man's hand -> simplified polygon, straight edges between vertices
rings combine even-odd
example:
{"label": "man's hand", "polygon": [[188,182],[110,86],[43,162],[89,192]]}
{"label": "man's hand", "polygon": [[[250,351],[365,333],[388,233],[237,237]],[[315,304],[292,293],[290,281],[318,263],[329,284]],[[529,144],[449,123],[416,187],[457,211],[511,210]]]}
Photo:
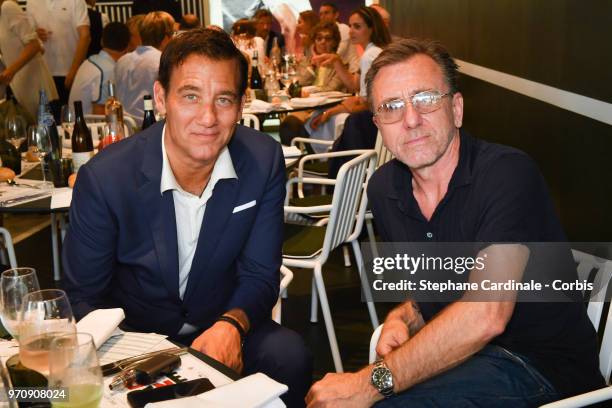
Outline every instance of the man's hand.
{"label": "man's hand", "polygon": [[329,111],[324,111],[324,112],[314,117],[313,118],[310,123],[310,127],[314,130],[317,130],[317,128],[328,120],[330,116],[328,112]]}
{"label": "man's hand", "polygon": [[372,367],[369,366],[356,373],[342,373],[344,374],[331,373],[327,374],[323,379],[315,383],[311,388],[306,397],[307,408],[344,406],[351,407],[370,407],[373,403],[382,398],[376,389],[371,385],[370,378]]}
{"label": "man's hand", "polygon": [[241,343],[240,335],[237,329],[228,322],[218,321],[211,327],[194,340],[191,347],[219,361],[239,373],[241,372],[243,367]]}
{"label": "man's hand", "polygon": [[376,346],[376,352],[380,357],[384,357],[389,353],[403,344],[408,341],[410,336],[408,327],[402,319],[397,317],[388,318],[385,322],[378,342]]}
{"label": "man's hand", "polygon": [[4,71],[0,73],[0,83],[8,85],[12,80],[14,76],[14,74],[11,70],[7,69],[4,70]]}

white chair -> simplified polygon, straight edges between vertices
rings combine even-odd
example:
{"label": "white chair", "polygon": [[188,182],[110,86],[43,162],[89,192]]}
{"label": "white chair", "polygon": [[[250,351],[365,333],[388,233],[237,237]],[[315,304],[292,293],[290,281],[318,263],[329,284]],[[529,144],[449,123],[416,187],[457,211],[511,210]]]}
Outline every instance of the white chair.
{"label": "white chair", "polygon": [[251,114],[243,113],[240,122],[242,125],[258,130],[260,130],[260,122],[259,118],[255,115]]}
{"label": "white chair", "polygon": [[[290,231],[283,246],[283,266],[313,269],[311,316],[311,321],[317,322],[317,294],[320,301],[336,372],[344,372],[336,338],[322,274],[322,269],[332,250],[344,243],[350,243],[355,253],[361,283],[367,297],[371,299],[369,288],[365,276],[364,267],[358,240],[362,228],[367,202],[365,187],[369,178],[374,171],[376,156],[373,150],[338,152],[348,154],[360,154],[340,167],[337,179],[302,179],[304,183],[322,184],[335,186],[331,204],[318,206],[306,207],[285,206],[285,214],[292,213],[311,214],[321,212],[330,212],[325,226],[285,225]],[[373,302],[367,302],[369,313],[374,328],[379,325]],[[296,182],[296,178],[289,180],[288,185]]]}
{"label": "white chair", "polygon": [[[601,339],[601,344],[599,354],[600,370],[608,386],[604,388],[568,398],[541,406],[540,408],[575,408],[582,407],[612,399],[612,386],[610,386],[610,377],[612,370],[612,307],[610,307],[603,323],[601,319],[605,304],[611,302],[606,300],[607,293],[610,289],[610,284],[612,276],[612,261],[604,259],[576,250],[572,250],[573,256],[576,263],[579,280],[589,280],[589,276],[594,272],[593,288],[591,292],[587,309],[587,313]],[[377,356],[375,351],[383,325],[380,325],[374,332],[371,338],[369,354],[369,363],[373,363]]]}
{"label": "white chair", "polygon": [[3,264],[7,264],[6,254],[8,257],[8,265],[12,268],[16,268],[17,264],[16,257],[14,249],[13,241],[9,231],[5,227],[0,227],[0,235],[2,239],[6,253],[5,255],[4,251],[0,252],[0,259]]}
{"label": "white chair", "polygon": [[281,324],[281,314],[282,298],[288,287],[293,278],[293,273],[290,269],[283,265],[281,265],[280,271],[281,277],[280,286],[279,297],[272,311],[272,319],[277,323]]}

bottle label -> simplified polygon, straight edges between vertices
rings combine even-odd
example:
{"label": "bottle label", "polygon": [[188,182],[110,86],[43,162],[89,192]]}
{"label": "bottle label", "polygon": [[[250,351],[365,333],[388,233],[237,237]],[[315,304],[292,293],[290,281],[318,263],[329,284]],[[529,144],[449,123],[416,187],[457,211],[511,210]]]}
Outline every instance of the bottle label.
{"label": "bottle label", "polygon": [[47,110],[39,115],[39,122],[45,126],[49,127],[54,126],[54,118]]}
{"label": "bottle label", "polygon": [[89,161],[89,160],[93,155],[93,151],[88,151],[90,152],[74,152],[72,153],[72,157],[74,172],[77,173],[80,167]]}
{"label": "bottle label", "polygon": [[144,109],[147,110],[153,110],[153,101],[151,100],[145,100],[144,103]]}

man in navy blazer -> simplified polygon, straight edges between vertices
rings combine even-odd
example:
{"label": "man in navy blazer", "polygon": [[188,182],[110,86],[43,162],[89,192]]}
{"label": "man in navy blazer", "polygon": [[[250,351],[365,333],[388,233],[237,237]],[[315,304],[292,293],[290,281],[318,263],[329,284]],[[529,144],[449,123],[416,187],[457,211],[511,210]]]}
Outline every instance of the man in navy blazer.
{"label": "man in navy blazer", "polygon": [[247,79],[247,62],[226,34],[211,30],[197,29],[182,34],[172,41],[161,56],[159,76],[154,88],[157,110],[167,118],[130,138],[106,148],[79,170],[70,213],[71,225],[65,240],[63,256],[67,290],[77,319],[96,308],[122,307],[126,314],[125,325],[133,330],[162,333],[192,346],[244,374],[261,371],[290,387],[284,398],[288,406],[300,406],[310,382],[311,362],[302,340],[297,334],[273,322],[270,315],[278,296],[283,232],[283,204],[285,193],[285,167],[280,145],[263,133],[235,124],[241,116]]}

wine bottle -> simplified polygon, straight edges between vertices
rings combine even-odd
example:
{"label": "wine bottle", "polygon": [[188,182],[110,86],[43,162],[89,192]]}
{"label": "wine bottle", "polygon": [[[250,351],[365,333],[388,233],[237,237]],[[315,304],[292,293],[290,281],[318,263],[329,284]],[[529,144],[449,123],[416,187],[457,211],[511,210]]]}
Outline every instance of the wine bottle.
{"label": "wine bottle", "polygon": [[261,89],[263,88],[263,82],[258,67],[258,51],[253,52],[252,64],[250,84],[250,88],[254,90]]}
{"label": "wine bottle", "polygon": [[3,134],[0,138],[0,166],[9,168],[14,171],[17,176],[21,173],[21,154],[13,144],[7,141]]}
{"label": "wine bottle", "polygon": [[116,99],[115,94],[115,86],[113,82],[109,80],[107,83],[109,96],[105,104],[106,127],[102,136],[102,140],[99,146],[100,149],[124,138],[123,107],[119,100]]}
{"label": "wine bottle", "polygon": [[79,168],[87,162],[93,155],[93,142],[90,130],[87,126],[83,115],[82,102],[80,101],[75,101],[74,104],[76,118],[74,130],[72,136],[72,153],[73,165],[75,173],[78,172]]}
{"label": "wine bottle", "polygon": [[144,130],[155,123],[156,120],[153,108],[153,103],[151,95],[144,95],[144,115],[142,123],[142,130]]}
{"label": "wine bottle", "polygon": [[278,44],[278,37],[274,37],[273,40],[273,44],[270,53],[270,57],[273,65],[275,66],[279,66],[281,61],[281,49]]}
{"label": "wine bottle", "polygon": [[62,149],[61,140],[58,133],[56,123],[50,108],[47,95],[45,89],[39,89],[39,104],[37,114],[37,124],[46,128],[48,132],[51,144],[51,154],[45,156],[45,160],[48,166],[44,166],[51,170],[51,177],[55,184],[59,185],[60,181],[60,177],[57,177],[61,165]]}

